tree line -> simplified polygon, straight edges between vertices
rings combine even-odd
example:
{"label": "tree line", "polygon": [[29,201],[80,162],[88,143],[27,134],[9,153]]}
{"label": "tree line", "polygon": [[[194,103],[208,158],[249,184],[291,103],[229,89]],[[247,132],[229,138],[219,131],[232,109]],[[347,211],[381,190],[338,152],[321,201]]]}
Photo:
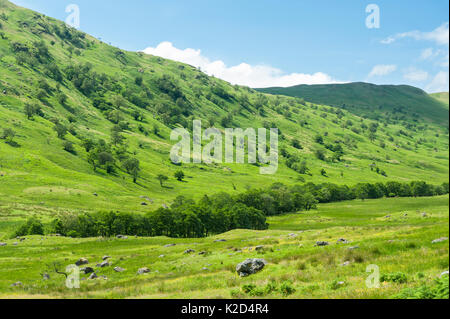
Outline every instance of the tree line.
{"label": "tree line", "polygon": [[[358,199],[362,200],[389,197],[431,196],[449,194],[449,183],[444,183],[440,185],[432,185],[422,181],[416,181],[405,183],[391,181],[386,183],[360,183],[352,187],[327,183],[320,184],[308,183],[301,185],[287,186],[278,182],[265,189],[251,189],[241,194],[233,195],[224,192],[210,196],[206,195],[197,201],[183,196],[178,196],[169,208],[160,208],[147,214],[120,212],[72,213],[61,214],[45,227],[49,233],[56,233],[71,237],[110,237],[118,235],[157,236],[165,236],[179,238],[191,238],[204,237],[229,231],[235,229],[246,229],[263,230],[268,228],[265,217],[301,211],[308,211],[316,208],[318,203],[324,203]],[[39,219],[32,218],[18,228],[14,236],[20,236],[44,233],[44,227]]]}

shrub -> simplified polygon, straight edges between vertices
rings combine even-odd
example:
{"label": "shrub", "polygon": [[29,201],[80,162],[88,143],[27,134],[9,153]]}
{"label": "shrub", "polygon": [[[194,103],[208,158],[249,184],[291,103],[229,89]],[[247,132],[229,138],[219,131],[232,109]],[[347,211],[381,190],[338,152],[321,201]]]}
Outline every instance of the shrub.
{"label": "shrub", "polygon": [[296,289],[295,289],[290,281],[285,281],[280,285],[279,289],[281,293],[285,296],[291,295],[292,294],[296,292]]}
{"label": "shrub", "polygon": [[14,235],[14,237],[20,236],[33,235],[43,235],[44,233],[44,229],[43,225],[39,219],[33,217],[29,219],[22,225],[17,229]]}
{"label": "shrub", "polygon": [[394,273],[384,274],[380,277],[380,281],[383,282],[390,282],[402,284],[407,282],[407,275],[401,272],[396,272]]}

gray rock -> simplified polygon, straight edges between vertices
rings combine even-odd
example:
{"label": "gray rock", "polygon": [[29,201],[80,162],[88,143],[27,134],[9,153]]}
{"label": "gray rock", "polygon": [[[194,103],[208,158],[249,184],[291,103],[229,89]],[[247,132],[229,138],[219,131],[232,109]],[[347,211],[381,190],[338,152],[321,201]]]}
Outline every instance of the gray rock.
{"label": "gray rock", "polygon": [[449,271],[445,271],[440,274],[440,278],[444,276],[449,276]]}
{"label": "gray rock", "polygon": [[87,274],[94,273],[94,269],[91,267],[84,267],[79,270],[85,274]]}
{"label": "gray rock", "polygon": [[264,246],[262,245],[258,245],[260,246],[256,246],[255,249],[256,251],[260,251],[264,249]]}
{"label": "gray rock", "polygon": [[87,278],[91,280],[98,278],[98,277],[95,272],[94,273],[90,273],[92,274]]}
{"label": "gray rock", "polygon": [[166,256],[164,255],[160,255],[159,258],[164,258]]}
{"label": "gray rock", "polygon": [[420,215],[422,215],[422,217],[427,217],[428,216],[426,212],[424,212]]}
{"label": "gray rock", "polygon": [[45,273],[42,275],[44,281],[45,280],[49,280],[50,279],[50,275],[46,273]]}
{"label": "gray rock", "polygon": [[138,272],[137,273],[141,275],[144,274],[149,273],[150,271],[150,269],[146,267],[145,267],[138,269]]}
{"label": "gray rock", "polygon": [[443,237],[436,239],[432,241],[433,245],[435,243],[438,243],[443,242],[448,240],[448,238],[446,237]]}
{"label": "gray rock", "polygon": [[77,266],[86,265],[84,264],[89,264],[88,259],[84,258],[80,258],[79,260],[75,262],[75,265]]}
{"label": "gray rock", "polygon": [[143,202],[142,201],[141,206],[147,206],[149,205],[145,202]]}
{"label": "gray rock", "polygon": [[240,275],[238,276],[245,277],[254,274],[260,271],[264,268],[267,263],[264,259],[246,259],[246,260],[240,263],[236,266],[236,272]]}
{"label": "gray rock", "polygon": [[197,254],[199,255],[204,255],[207,253],[204,251],[202,251]]}
{"label": "gray rock", "polygon": [[98,194],[97,193],[93,193],[93,196],[98,197]]}
{"label": "gray rock", "polygon": [[0,242],[0,247],[3,246],[7,246],[7,243]]}
{"label": "gray rock", "polygon": [[325,241],[317,241],[315,245],[316,246],[325,246],[329,245],[329,243]]}
{"label": "gray rock", "polygon": [[359,248],[359,246],[352,246],[347,248],[350,250],[360,249]]}
{"label": "gray rock", "polygon": [[164,245],[164,247],[172,247],[177,245],[175,244],[166,244],[168,245]]}
{"label": "gray rock", "polygon": [[102,262],[102,263],[95,265],[98,267],[102,268],[110,266],[110,263],[109,262],[105,260],[105,261]]}
{"label": "gray rock", "polygon": [[23,285],[22,282],[18,281],[19,282],[16,282],[12,284],[11,283],[11,287],[22,286]]}
{"label": "gray rock", "polygon": [[347,239],[341,238],[337,240],[338,245],[340,243],[346,244],[350,242],[346,240]]}
{"label": "gray rock", "polygon": [[350,261],[345,261],[344,263],[340,265],[340,266],[344,267],[350,265]]}
{"label": "gray rock", "polygon": [[213,241],[215,242],[226,242],[226,240],[224,239],[219,239],[217,240]]}
{"label": "gray rock", "polygon": [[196,251],[192,249],[188,249],[184,251],[184,254],[190,254],[195,252]]}
{"label": "gray rock", "polygon": [[103,256],[102,259],[103,260],[105,261],[106,260],[112,257],[105,255],[107,256]]}
{"label": "gray rock", "polygon": [[292,233],[287,236],[289,237],[297,237],[298,235],[294,233]]}
{"label": "gray rock", "polygon": [[117,272],[123,272],[126,270],[120,267],[114,267],[114,271]]}

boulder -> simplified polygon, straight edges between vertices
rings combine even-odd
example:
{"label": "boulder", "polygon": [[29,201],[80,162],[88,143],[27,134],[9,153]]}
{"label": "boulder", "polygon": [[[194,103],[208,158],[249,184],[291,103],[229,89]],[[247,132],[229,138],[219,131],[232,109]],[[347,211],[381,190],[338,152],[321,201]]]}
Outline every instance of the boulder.
{"label": "boulder", "polygon": [[46,273],[45,273],[42,275],[44,281],[45,280],[49,280],[50,279],[50,275]]}
{"label": "boulder", "polygon": [[19,282],[16,282],[12,284],[11,283],[11,287],[22,286],[23,285],[22,282],[18,281]]}
{"label": "boulder", "polygon": [[196,251],[192,249],[188,249],[184,251],[184,254],[190,254],[195,252]]}
{"label": "boulder", "polygon": [[260,246],[256,246],[255,249],[256,251],[260,251],[264,249],[264,246],[262,245],[258,245]]}
{"label": "boulder", "polygon": [[236,266],[236,272],[240,275],[238,276],[245,277],[254,274],[260,271],[264,268],[267,263],[264,259],[246,259],[246,260],[240,263]]}
{"label": "boulder", "polygon": [[337,240],[338,245],[339,243],[346,244],[350,242],[346,240],[347,239],[341,238]]}
{"label": "boulder", "polygon": [[89,274],[94,273],[94,269],[91,267],[84,267],[79,270],[85,274]]}
{"label": "boulder", "polygon": [[102,268],[110,266],[109,262],[105,260],[106,261],[103,261],[102,263],[95,265],[98,267]]}
{"label": "boulder", "polygon": [[172,247],[177,245],[175,244],[168,244],[164,245],[164,247]]}
{"label": "boulder", "polygon": [[316,246],[325,246],[329,245],[329,243],[325,241],[317,241],[315,245]]}
{"label": "boulder", "polygon": [[103,262],[104,261],[112,257],[106,255],[102,257]]}
{"label": "boulder", "polygon": [[0,242],[0,247],[3,246],[7,246],[7,243]]}
{"label": "boulder", "polygon": [[213,241],[215,242],[226,242],[226,240],[224,239],[219,239],[217,240]]}
{"label": "boulder", "polygon": [[359,246],[352,246],[347,248],[350,250],[359,249]]}
{"label": "boulder", "polygon": [[77,266],[86,265],[84,264],[89,264],[88,259],[84,258],[80,258],[79,260],[75,262],[75,265]]}
{"label": "boulder", "polygon": [[199,255],[204,255],[207,253],[204,251],[202,251],[197,254]]}
{"label": "boulder", "polygon": [[94,273],[90,273],[92,274],[87,278],[91,280],[98,278],[98,277],[95,272]]}
{"label": "boulder", "polygon": [[433,245],[435,243],[438,243],[443,242],[448,240],[448,238],[446,237],[443,237],[436,239],[432,241]]}
{"label": "boulder", "polygon": [[114,271],[117,272],[123,272],[126,270],[120,267],[114,267]]}
{"label": "boulder", "polygon": [[145,267],[138,269],[137,275],[138,274],[145,274],[150,272],[150,269],[146,267]]}

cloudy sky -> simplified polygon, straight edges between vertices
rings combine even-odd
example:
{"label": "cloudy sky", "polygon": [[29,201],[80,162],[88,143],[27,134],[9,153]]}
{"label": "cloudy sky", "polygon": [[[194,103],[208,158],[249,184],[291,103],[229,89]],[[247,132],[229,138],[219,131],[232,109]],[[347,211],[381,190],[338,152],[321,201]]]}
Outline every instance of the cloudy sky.
{"label": "cloudy sky", "polygon": [[[448,91],[449,79],[449,3],[445,0],[422,1],[390,0],[355,1],[271,0],[135,0],[131,1],[109,0],[12,0],[17,4],[33,9],[62,20],[67,19],[66,6],[74,3],[80,8],[80,28],[106,42],[127,50],[141,51],[198,66],[205,72],[233,83],[256,87],[283,86],[361,81],[383,84],[407,84],[419,87],[429,92]],[[373,11],[366,13],[368,4],[376,4],[380,11],[379,28],[367,28],[366,19]]]}

